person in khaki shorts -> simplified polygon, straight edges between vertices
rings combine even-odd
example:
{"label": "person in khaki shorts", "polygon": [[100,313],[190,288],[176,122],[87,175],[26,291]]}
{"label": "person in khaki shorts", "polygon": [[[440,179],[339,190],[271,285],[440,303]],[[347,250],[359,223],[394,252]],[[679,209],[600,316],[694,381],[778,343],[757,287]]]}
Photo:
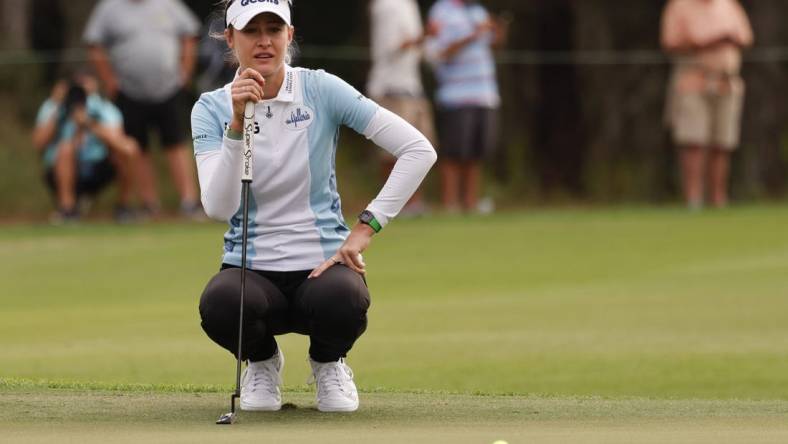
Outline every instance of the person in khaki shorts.
{"label": "person in khaki shorts", "polygon": [[674,56],[674,69],[668,92],[666,115],[667,121],[672,130],[675,143],[680,149],[684,195],[688,205],[694,209],[702,207],[704,200],[704,181],[708,180],[710,202],[716,207],[724,207],[728,201],[728,182],[731,152],[739,146],[740,126],[744,95],[744,83],[740,75],[742,49],[753,45],[753,33],[745,11],[736,0],[669,0],[663,15],[661,41],[664,50]]}
{"label": "person in khaki shorts", "polygon": [[[370,4],[372,65],[367,86],[367,91],[370,97],[383,107],[393,112],[418,129],[431,143],[435,143],[435,133],[432,108],[429,102],[425,97],[420,76],[421,48],[426,36],[422,23],[418,3],[414,0],[372,0]],[[421,192],[417,191],[403,209],[400,215],[407,216],[417,216],[425,213],[427,208]],[[397,159],[381,150],[381,179],[387,179]]]}

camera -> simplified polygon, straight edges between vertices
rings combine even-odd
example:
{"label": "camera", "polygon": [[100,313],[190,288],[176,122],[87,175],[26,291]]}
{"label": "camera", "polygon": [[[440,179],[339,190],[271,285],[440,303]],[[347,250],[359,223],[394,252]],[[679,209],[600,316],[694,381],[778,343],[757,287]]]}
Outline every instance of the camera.
{"label": "camera", "polygon": [[70,115],[74,108],[78,106],[86,106],[87,100],[87,93],[85,89],[82,85],[72,82],[69,86],[69,88],[64,101],[64,110],[66,115]]}

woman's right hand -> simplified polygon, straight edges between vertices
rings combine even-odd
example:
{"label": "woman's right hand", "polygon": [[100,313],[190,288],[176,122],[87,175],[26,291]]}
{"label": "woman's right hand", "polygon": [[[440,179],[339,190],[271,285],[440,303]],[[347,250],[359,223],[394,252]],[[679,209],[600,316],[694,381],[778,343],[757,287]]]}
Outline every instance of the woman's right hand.
{"label": "woman's right hand", "polygon": [[233,108],[233,118],[231,124],[232,129],[239,132],[243,130],[243,122],[244,118],[245,104],[250,101],[256,103],[263,100],[265,81],[262,75],[254,69],[246,68],[233,83],[231,87],[231,91]]}

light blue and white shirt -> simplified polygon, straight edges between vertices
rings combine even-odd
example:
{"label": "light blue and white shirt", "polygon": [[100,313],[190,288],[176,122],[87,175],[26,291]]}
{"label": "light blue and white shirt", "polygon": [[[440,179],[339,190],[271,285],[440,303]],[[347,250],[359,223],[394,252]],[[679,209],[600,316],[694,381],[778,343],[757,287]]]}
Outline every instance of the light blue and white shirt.
{"label": "light blue and white shirt", "polygon": [[443,108],[453,108],[469,106],[478,106],[496,109],[500,104],[500,98],[496,75],[496,69],[491,47],[493,37],[491,33],[476,39],[463,48],[452,59],[444,59],[440,55],[452,44],[473,34],[479,25],[490,18],[484,7],[477,3],[466,3],[461,0],[438,0],[430,9],[428,19],[431,25],[437,29],[437,35],[427,40],[425,47],[426,55],[434,66],[438,85],[436,93],[436,103]]}
{"label": "light blue and white shirt", "polygon": [[[398,213],[416,189],[436,159],[435,151],[425,137],[402,119],[382,108],[337,77],[325,72],[285,66],[285,79],[277,97],[257,103],[255,110],[254,165],[249,214],[249,241],[246,266],[253,269],[275,271],[311,270],[333,256],[351,231],[343,218],[337,185],[335,161],[340,125],[348,126],[398,157],[398,161],[389,179],[376,199],[367,208],[384,227]],[[231,83],[224,88],[202,95],[192,110],[192,131],[203,205],[207,214],[214,219],[229,221],[230,226],[224,237],[223,263],[241,266],[242,232],[241,189],[242,141],[226,138],[225,129],[232,119]]]}
{"label": "light blue and white shirt", "polygon": [[[48,99],[40,106],[36,120],[36,125],[42,125],[54,118],[59,119],[55,137],[45,148],[43,154],[43,163],[45,168],[51,168],[54,164],[58,149],[62,142],[70,140],[76,135],[77,127],[71,120],[60,114],[64,111],[60,105]],[[114,128],[123,128],[123,118],[121,112],[110,102],[97,94],[88,95],[85,105],[88,115],[101,125]],[[109,153],[105,145],[93,134],[88,131],[78,150],[78,160],[81,165],[100,162],[107,158]]]}

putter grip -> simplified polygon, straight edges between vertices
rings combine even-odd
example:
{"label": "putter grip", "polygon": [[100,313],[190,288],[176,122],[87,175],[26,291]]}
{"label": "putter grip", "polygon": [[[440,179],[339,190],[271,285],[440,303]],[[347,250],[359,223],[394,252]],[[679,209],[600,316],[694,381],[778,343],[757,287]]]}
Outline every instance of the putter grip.
{"label": "putter grip", "polygon": [[244,117],[243,146],[243,154],[242,173],[241,178],[242,182],[251,182],[253,173],[253,154],[255,130],[255,124],[254,120],[255,116],[255,103],[250,101],[245,104]]}

